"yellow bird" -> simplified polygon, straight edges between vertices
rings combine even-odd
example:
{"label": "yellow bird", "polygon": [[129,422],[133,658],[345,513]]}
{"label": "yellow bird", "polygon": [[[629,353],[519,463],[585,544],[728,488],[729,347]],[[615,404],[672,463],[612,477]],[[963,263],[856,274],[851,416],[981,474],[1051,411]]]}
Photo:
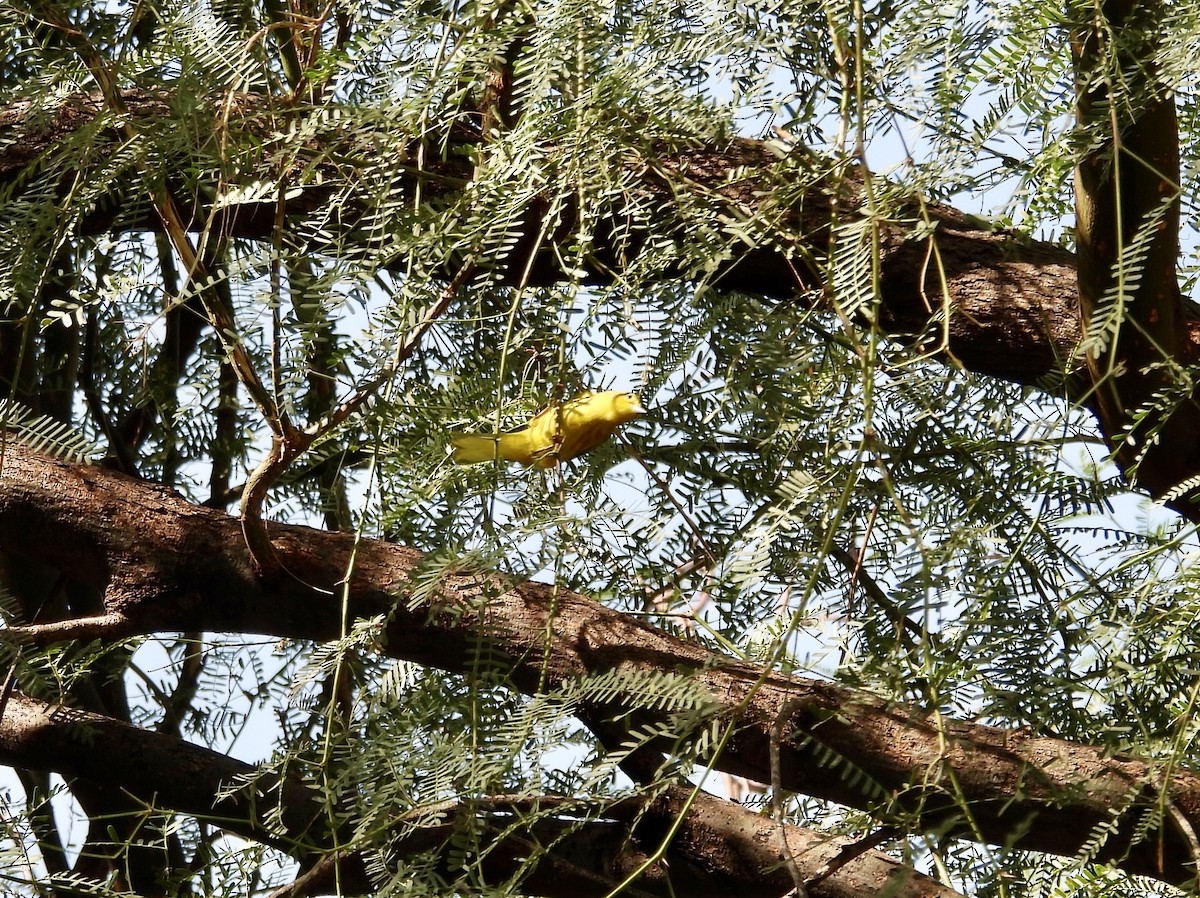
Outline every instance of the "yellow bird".
{"label": "yellow bird", "polygon": [[452,438],[455,462],[465,465],[500,458],[545,468],[590,451],[609,439],[619,426],[646,412],[637,394],[631,392],[603,391],[582,393],[562,404],[555,404],[537,414],[523,429],[506,434],[461,435]]}

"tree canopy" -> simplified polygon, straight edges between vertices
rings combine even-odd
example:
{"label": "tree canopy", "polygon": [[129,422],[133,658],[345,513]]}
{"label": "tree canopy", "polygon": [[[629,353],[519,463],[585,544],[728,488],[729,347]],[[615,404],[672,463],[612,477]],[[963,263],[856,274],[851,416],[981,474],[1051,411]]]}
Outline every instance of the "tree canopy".
{"label": "tree canopy", "polygon": [[[1191,299],[1199,153],[1192,131],[1200,5],[1123,0],[663,2],[123,2],[12,0],[0,8],[0,613],[0,763],[6,765],[0,875],[9,894],[614,896],[1119,895],[1195,890],[1200,847],[1196,522],[1200,520],[1200,410],[1194,394],[1200,315]],[[590,453],[546,467],[452,461],[454,435],[508,431],[585,390],[635,390],[649,411]]]}

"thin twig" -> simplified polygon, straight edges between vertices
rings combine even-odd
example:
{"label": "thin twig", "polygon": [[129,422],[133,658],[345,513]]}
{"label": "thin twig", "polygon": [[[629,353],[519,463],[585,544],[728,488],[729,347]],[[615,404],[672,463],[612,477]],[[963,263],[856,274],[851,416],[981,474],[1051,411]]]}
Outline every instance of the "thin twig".
{"label": "thin twig", "polygon": [[352,415],[365,401],[373,396],[380,386],[396,374],[401,364],[412,355],[426,331],[447,309],[467,279],[473,274],[475,267],[474,260],[468,260],[447,284],[438,299],[430,306],[397,349],[390,363],[384,367],[376,377],[360,388],[330,413],[305,427],[302,432],[314,438],[339,425]]}
{"label": "thin twig", "polygon": [[39,645],[46,645],[57,642],[74,641],[86,642],[91,640],[114,639],[125,635],[133,623],[124,615],[114,612],[109,612],[104,614],[70,619],[42,624],[28,624],[8,627],[5,631],[7,635]]}
{"label": "thin twig", "polygon": [[773,721],[768,747],[770,763],[771,783],[770,811],[776,825],[779,853],[792,879],[794,886],[793,894],[799,898],[808,898],[805,879],[793,854],[787,838],[787,826],[783,820],[782,797],[782,780],[780,752],[784,726],[802,703],[801,699],[793,698],[785,702]]}
{"label": "thin twig", "polygon": [[902,831],[892,826],[884,826],[853,843],[845,846],[836,854],[826,862],[805,881],[805,886],[810,888],[837,872],[858,857],[874,848],[881,843],[902,835]]}

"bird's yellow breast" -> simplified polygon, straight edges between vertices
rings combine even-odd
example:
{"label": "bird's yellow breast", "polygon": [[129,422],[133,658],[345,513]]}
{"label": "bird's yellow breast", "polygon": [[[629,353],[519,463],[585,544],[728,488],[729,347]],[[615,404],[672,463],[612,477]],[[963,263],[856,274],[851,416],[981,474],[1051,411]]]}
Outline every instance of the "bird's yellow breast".
{"label": "bird's yellow breast", "polygon": [[470,463],[499,457],[529,465],[549,468],[561,460],[567,460],[590,451],[611,437],[620,425],[645,412],[636,394],[616,391],[583,393],[562,404],[555,404],[536,415],[525,428],[513,433],[498,435],[460,436],[454,438],[455,460],[461,463]]}

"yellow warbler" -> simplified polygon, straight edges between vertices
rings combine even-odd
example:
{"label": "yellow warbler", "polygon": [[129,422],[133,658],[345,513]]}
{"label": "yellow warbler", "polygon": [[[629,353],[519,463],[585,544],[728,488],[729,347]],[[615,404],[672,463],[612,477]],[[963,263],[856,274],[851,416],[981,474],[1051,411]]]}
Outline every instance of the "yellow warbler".
{"label": "yellow warbler", "polygon": [[620,425],[646,412],[635,392],[603,391],[582,393],[563,404],[555,404],[537,414],[523,429],[506,434],[461,435],[452,438],[455,463],[468,464],[500,458],[545,468],[554,466],[559,460],[567,460],[592,450],[610,437]]}

